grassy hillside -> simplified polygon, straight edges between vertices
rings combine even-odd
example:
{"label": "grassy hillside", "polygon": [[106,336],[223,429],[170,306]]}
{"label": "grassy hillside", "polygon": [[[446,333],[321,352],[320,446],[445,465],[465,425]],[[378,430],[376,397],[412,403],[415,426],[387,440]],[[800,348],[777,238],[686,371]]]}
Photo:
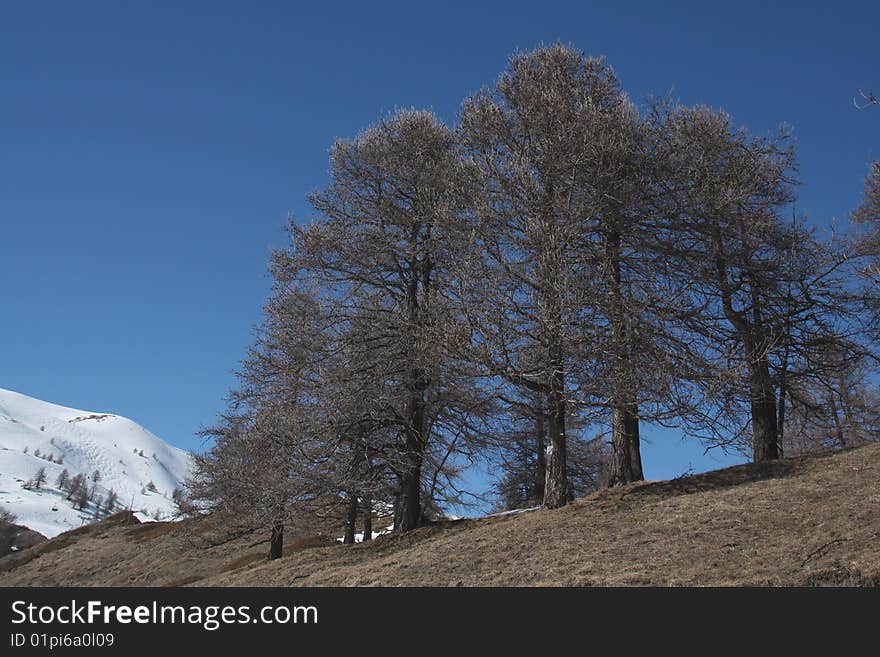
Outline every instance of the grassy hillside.
{"label": "grassy hillside", "polygon": [[879,585],[880,576],[880,444],[831,455],[789,459],[762,466],[745,465],[671,481],[643,483],[602,491],[557,511],[542,510],[486,519],[458,521],[345,547],[315,536],[290,540],[284,559],[266,562],[264,536],[256,533],[215,547],[205,547],[207,522],[128,524],[118,520],[60,536],[34,548],[0,560],[0,585],[176,585],[235,586],[492,585]]}

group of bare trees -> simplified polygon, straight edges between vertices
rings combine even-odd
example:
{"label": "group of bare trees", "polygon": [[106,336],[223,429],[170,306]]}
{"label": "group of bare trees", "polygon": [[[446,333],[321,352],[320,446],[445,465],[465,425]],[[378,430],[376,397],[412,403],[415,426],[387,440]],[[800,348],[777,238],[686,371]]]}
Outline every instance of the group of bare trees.
{"label": "group of bare trees", "polygon": [[55,483],[56,487],[65,495],[65,499],[78,509],[85,512],[91,504],[93,510],[93,514],[96,519],[104,517],[117,511],[119,506],[118,495],[111,487],[104,498],[98,493],[98,484],[101,480],[102,476],[99,470],[95,470],[90,476],[80,473],[71,476],[66,467],[58,476]]}
{"label": "group of bare trees", "polygon": [[[789,436],[837,417],[851,437],[876,398],[866,376],[871,357],[864,318],[870,295],[853,280],[854,269],[876,274],[877,249],[856,251],[844,241],[818,237],[795,212],[795,158],[786,132],[757,139],[715,110],[655,101],[642,111],[629,100],[609,65],[561,44],[514,56],[496,84],[464,100],[458,127],[448,127],[429,111],[400,110],[331,150],[330,183],[309,198],[318,218],[306,225],[289,221],[291,244],[272,257],[274,291],[227,413],[207,432],[216,442],[198,461],[190,495],[204,508],[273,527],[271,555],[280,557],[284,524],[343,514],[350,538],[358,515],[370,520],[373,500],[393,503],[395,531],[419,527],[443,502],[464,500],[457,475],[481,457],[504,466],[498,489],[509,505],[532,502],[553,508],[599,485],[620,485],[643,479],[639,424],[649,422],[671,425],[716,444],[748,446],[755,462],[780,458]],[[875,171],[858,218],[878,226],[880,172]],[[830,417],[825,402],[833,397],[839,409]]]}
{"label": "group of bare trees", "polygon": [[[119,509],[118,494],[111,487],[104,498],[98,493],[98,483],[102,478],[100,471],[96,470],[90,475],[79,473],[72,476],[65,467],[59,474],[55,481],[55,486],[72,506],[81,511],[86,511],[91,505],[94,518],[99,519],[111,514]],[[23,484],[26,489],[40,491],[48,481],[48,477],[45,467],[40,466],[32,478]]]}

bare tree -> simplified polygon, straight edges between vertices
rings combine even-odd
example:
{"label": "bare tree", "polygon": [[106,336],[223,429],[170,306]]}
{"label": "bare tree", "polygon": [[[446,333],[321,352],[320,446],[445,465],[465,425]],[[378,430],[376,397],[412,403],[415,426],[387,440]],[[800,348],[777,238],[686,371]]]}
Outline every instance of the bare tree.
{"label": "bare tree", "polygon": [[[669,119],[668,146],[672,154],[673,228],[668,259],[688,291],[681,327],[700,353],[701,363],[681,373],[704,391],[702,401],[690,409],[689,423],[708,433],[713,443],[736,446],[750,425],[752,459],[758,462],[782,457],[787,401],[810,381],[829,376],[827,353],[834,351],[844,359],[857,358],[865,350],[858,345],[857,308],[842,267],[846,259],[832,242],[821,242],[793,212],[794,156],[785,131],[764,140],[751,137],[743,130],[733,128],[729,116],[704,108],[676,108]],[[740,422],[744,405],[747,424]]]}
{"label": "bare tree", "polygon": [[82,490],[86,489],[86,483],[84,475],[79,473],[68,480],[66,491],[67,493],[66,499],[71,501],[77,498]]}
{"label": "bare tree", "polygon": [[792,184],[793,154],[784,133],[772,139],[755,139],[731,127],[729,116],[703,108],[681,108],[672,119],[678,158],[681,191],[678,242],[682,247],[676,257],[691,276],[701,302],[700,330],[710,341],[709,348],[729,366],[742,367],[747,381],[749,412],[752,429],[752,455],[756,463],[780,457],[776,395],[771,370],[771,353],[776,345],[772,314],[774,302],[784,297],[786,252],[796,237],[779,215],[793,200]]}
{"label": "bare tree", "polygon": [[328,503],[324,497],[327,489],[322,479],[327,458],[326,445],[312,429],[309,420],[302,415],[302,408],[284,401],[276,401],[274,405],[262,404],[254,413],[226,414],[219,425],[205,432],[215,438],[215,443],[207,453],[196,457],[194,478],[188,482],[188,491],[196,506],[202,512],[210,512],[222,521],[229,531],[250,530],[262,527],[270,528],[269,559],[282,557],[285,524],[293,523],[304,529],[320,525],[319,511]]}
{"label": "bare tree", "polygon": [[595,292],[580,283],[589,278],[578,248],[583,242],[583,217],[586,212],[579,175],[589,155],[591,130],[603,114],[614,111],[624,100],[612,71],[601,60],[589,59],[570,48],[558,45],[514,56],[492,91],[486,90],[464,101],[461,134],[483,183],[477,209],[477,286],[465,305],[473,324],[477,356],[493,375],[545,397],[547,412],[546,478],[543,503],[550,508],[565,505],[571,497],[566,464],[566,420],[572,383],[573,356]]}
{"label": "bare tree", "polygon": [[422,491],[425,461],[440,441],[452,442],[443,425],[467,414],[451,412],[450,407],[474,407],[473,389],[462,394],[452,347],[467,333],[458,325],[446,299],[453,282],[452,267],[469,237],[463,219],[467,197],[461,192],[468,179],[460,158],[454,134],[429,112],[404,110],[371,127],[352,141],[337,141],[331,152],[331,184],[310,198],[323,219],[304,228],[291,222],[292,250],[276,253],[274,273],[277,279],[318,289],[338,327],[350,332],[345,342],[356,372],[370,371],[383,396],[370,405],[376,430],[392,434],[396,447],[386,462],[397,478],[395,530],[408,532],[423,521]]}
{"label": "bare tree", "polygon": [[361,510],[363,521],[363,541],[370,541],[373,537],[372,520],[373,510],[372,497],[366,497],[362,499]]}
{"label": "bare tree", "polygon": [[85,510],[90,502],[90,497],[88,488],[84,485],[80,487],[79,491],[76,496],[74,502],[76,508],[80,510]]}
{"label": "bare tree", "polygon": [[93,519],[97,520],[103,517],[103,500],[100,496],[96,496],[93,501],[94,505],[93,515]]}
{"label": "bare tree", "polygon": [[608,483],[619,485],[643,479],[638,419],[657,419],[674,415],[678,402],[670,397],[671,381],[689,349],[669,322],[679,313],[665,261],[670,231],[667,170],[662,146],[663,112],[652,112],[643,118],[624,93],[610,67],[571,48],[559,44],[514,57],[493,91],[484,91],[464,102],[461,134],[483,182],[475,210],[478,221],[474,293],[463,304],[473,323],[477,361],[521,391],[512,396],[540,395],[546,408],[547,442],[545,504],[556,507],[567,499],[569,487],[565,482],[565,424],[572,409],[596,422],[610,421],[612,453]]}
{"label": "bare tree", "polygon": [[204,434],[216,440],[210,450],[195,459],[195,475],[186,485],[195,509],[214,514],[232,531],[265,527],[270,530],[269,559],[282,557],[285,524],[292,522],[304,526],[317,524],[315,517],[324,505],[332,506],[334,495],[332,477],[335,440],[325,415],[331,408],[318,403],[323,383],[322,371],[329,344],[323,334],[326,319],[312,295],[282,288],[267,304],[265,322],[259,327],[257,341],[239,371],[240,388],[232,392],[229,409],[216,425],[205,430]]}
{"label": "bare tree", "polygon": [[32,487],[37,490],[40,490],[42,486],[46,482],[47,478],[45,468],[41,466],[34,475],[30,482]]}
{"label": "bare tree", "polygon": [[343,544],[351,544],[355,543],[356,524],[358,512],[358,499],[356,495],[349,493],[346,498],[346,512],[345,529],[343,539]]}
{"label": "bare tree", "polygon": [[103,505],[105,515],[109,515],[115,512],[118,504],[118,495],[112,487],[108,492]]}
{"label": "bare tree", "polygon": [[56,480],[56,486],[61,490],[65,490],[67,486],[69,478],[69,471],[65,468],[59,475]]}

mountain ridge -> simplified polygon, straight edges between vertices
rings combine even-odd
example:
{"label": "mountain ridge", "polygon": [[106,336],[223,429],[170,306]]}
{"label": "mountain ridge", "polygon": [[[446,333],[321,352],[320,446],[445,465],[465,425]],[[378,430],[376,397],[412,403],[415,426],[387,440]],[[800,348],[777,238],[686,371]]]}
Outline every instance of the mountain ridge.
{"label": "mountain ridge", "polygon": [[[14,391],[0,388],[0,508],[15,515],[18,523],[50,538],[117,510],[129,508],[142,520],[152,517],[168,519],[176,512],[173,491],[181,486],[191,470],[191,459],[188,453],[167,443],[130,419],[115,414],[80,410],[37,399]],[[80,508],[76,499],[58,486],[59,477],[65,469],[70,478],[82,474],[92,498]],[[118,497],[113,509],[104,508],[111,491]],[[34,480],[41,467],[45,472],[45,480],[36,486]]]}

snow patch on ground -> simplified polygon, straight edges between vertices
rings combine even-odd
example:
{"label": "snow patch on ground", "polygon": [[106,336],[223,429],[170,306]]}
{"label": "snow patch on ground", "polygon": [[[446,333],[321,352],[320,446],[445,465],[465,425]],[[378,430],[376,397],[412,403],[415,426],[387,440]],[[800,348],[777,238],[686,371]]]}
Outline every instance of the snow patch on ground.
{"label": "snow patch on ground", "polygon": [[544,507],[540,506],[536,506],[525,508],[515,509],[497,513],[490,514],[483,517],[487,518],[504,516],[520,514],[538,510],[542,509]]}
{"label": "snow patch on ground", "polygon": [[[381,536],[392,533],[393,527],[389,525],[389,527],[372,532],[372,538],[375,539]],[[359,543],[363,542],[364,532],[356,532],[355,535],[355,542]],[[344,537],[340,537],[335,540],[340,543],[344,541]]]}
{"label": "snow patch on ground", "polygon": [[[477,520],[487,518],[515,515],[525,513],[542,509],[543,507],[539,505],[531,507],[516,509],[506,511],[487,515],[480,518],[474,518]],[[372,532],[373,538],[392,533],[393,529],[393,525],[389,525],[388,527]],[[453,521],[462,520],[466,518],[453,515],[443,515],[441,519],[445,521]],[[355,534],[355,543],[362,543],[364,534],[362,531]],[[339,537],[336,542],[343,542],[345,538]],[[389,509],[393,510],[393,505],[387,505]]]}

